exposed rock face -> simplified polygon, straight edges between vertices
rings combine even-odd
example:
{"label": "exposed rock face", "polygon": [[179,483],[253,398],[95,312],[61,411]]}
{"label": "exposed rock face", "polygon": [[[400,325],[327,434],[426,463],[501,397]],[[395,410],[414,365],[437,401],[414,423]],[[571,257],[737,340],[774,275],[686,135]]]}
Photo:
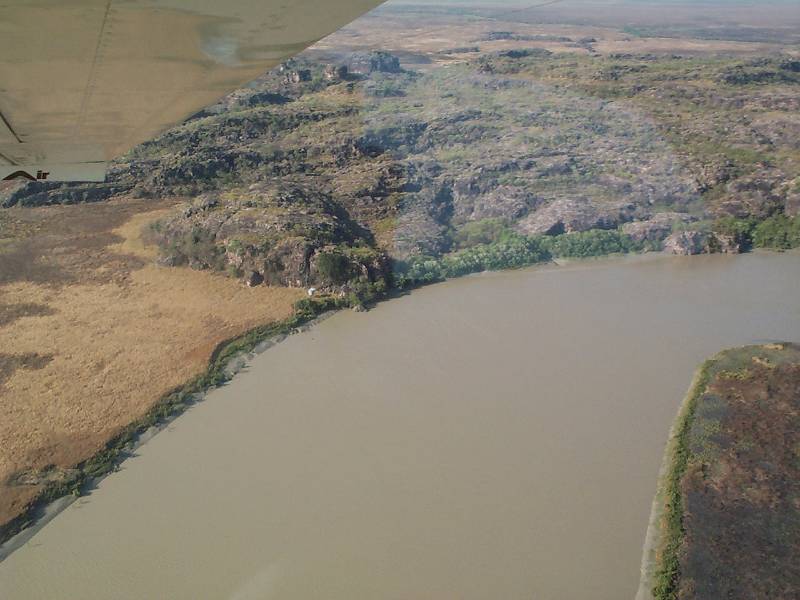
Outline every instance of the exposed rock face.
{"label": "exposed rock face", "polygon": [[736,239],[734,236],[719,234],[721,233],[714,233],[711,240],[710,251],[712,253],[716,253],[737,254],[742,252],[742,246]]}
{"label": "exposed rock face", "polygon": [[717,253],[741,253],[741,247],[732,236],[723,235],[711,232],[695,231],[683,231],[674,233],[666,238],[663,246],[665,252],[678,255],[691,255]]}
{"label": "exposed rock face", "polygon": [[311,71],[307,69],[298,70],[292,71],[286,74],[285,81],[286,84],[299,84],[299,83],[311,81],[312,77]]}
{"label": "exposed rock face", "polygon": [[324,78],[328,81],[335,82],[340,81],[346,79],[349,73],[349,68],[345,65],[330,64],[325,67],[324,74]]}
{"label": "exposed rock face", "polygon": [[262,284],[264,281],[263,275],[256,271],[252,271],[245,277],[245,284],[249,287],[255,287]]}
{"label": "exposed rock face", "polygon": [[[392,246],[392,253],[400,258],[404,259],[414,254],[439,255],[448,249],[447,231],[453,210],[453,197],[451,188],[442,185],[422,186],[409,186],[417,191],[406,193],[402,205],[397,221]],[[424,175],[418,175],[418,179]]]}
{"label": "exposed rock face", "polygon": [[[388,262],[381,252],[373,249],[363,230],[325,194],[299,185],[280,185],[256,184],[239,193],[222,196],[214,194],[201,196],[175,216],[159,223],[155,228],[154,234],[161,248],[160,264],[171,265],[187,264],[193,268],[231,270],[243,276],[246,284],[251,286],[263,283],[293,287],[316,285],[322,289],[345,283],[350,277],[363,277],[370,281],[384,277],[388,271]],[[343,281],[335,281],[316,267],[319,255],[337,251],[340,244],[352,248],[352,252],[343,252],[339,272]]]}
{"label": "exposed rock face", "polygon": [[531,192],[519,187],[502,185],[487,191],[480,191],[480,184],[475,181],[466,181],[462,180],[457,183],[454,189],[454,199],[455,211],[454,218],[460,221],[477,221],[489,218],[499,218],[514,221],[543,205],[544,200]]}
{"label": "exposed rock face", "polygon": [[785,190],[782,184],[785,180],[785,176],[777,170],[764,168],[748,176],[741,177],[730,182],[726,186],[726,193],[716,206],[716,213],[723,216],[728,215],[740,218],[752,217],[765,218],[783,209],[785,201]]}
{"label": "exposed rock face", "polygon": [[723,158],[718,160],[706,162],[698,166],[698,172],[696,177],[697,189],[701,194],[731,180],[735,172],[735,165],[729,160]]}
{"label": "exposed rock face", "polygon": [[787,195],[785,202],[784,213],[789,217],[795,217],[800,216],[800,193],[792,193]]}
{"label": "exposed rock face", "polygon": [[710,234],[698,231],[684,231],[682,232],[677,232],[667,237],[664,241],[664,252],[679,255],[695,255],[708,252],[707,251]]}
{"label": "exposed rock face", "polygon": [[[658,55],[617,55],[597,61],[600,79],[612,79],[621,99],[646,94],[656,101],[650,108],[586,93],[583,83],[595,87],[594,68],[576,75],[576,86],[551,85],[553,81],[508,75],[546,68],[556,73],[570,67],[541,49],[522,49],[484,53],[445,76],[402,71],[398,58],[384,52],[359,52],[330,65],[301,57],[291,60],[113,164],[106,184],[27,183],[0,191],[0,203],[29,205],[96,201],[124,193],[142,197],[205,196],[162,230],[162,264],[190,264],[198,268],[225,268],[244,278],[255,272],[268,282],[300,286],[316,279],[316,255],[338,247],[384,248],[400,259],[417,253],[437,255],[451,250],[462,227],[491,218],[524,234],[553,234],[622,227],[635,241],[656,244],[673,233],[674,224],[691,222],[682,212],[705,210],[705,219],[728,215],[758,219],[781,213],[794,216],[800,212],[800,183],[793,181],[800,128],[794,116],[800,109],[800,99],[790,86],[716,86],[712,91],[696,87],[697,65]],[[721,236],[699,241],[691,234],[689,240],[674,240],[671,247],[680,252],[735,250]],[[716,77],[726,65],[743,63],[745,70],[770,68],[795,77],[794,67],[774,58],[758,64],[730,60],[702,66]],[[667,109],[676,98],[698,107],[683,124]],[[514,32],[492,32],[499,39],[524,39]],[[687,143],[707,136],[710,144]],[[743,114],[742,120],[731,122],[730,114]]]}
{"label": "exposed rock face", "polygon": [[667,213],[658,213],[648,220],[636,222],[627,223],[622,226],[622,231],[631,237],[635,242],[660,242],[670,235],[673,231],[675,225],[689,223],[696,220],[693,216],[682,213],[669,212]]}
{"label": "exposed rock face", "polygon": [[402,72],[399,59],[395,56],[389,53],[381,51],[363,52],[354,53],[350,56],[346,65],[350,73],[362,75],[369,75],[376,72],[383,73],[398,73]]}
{"label": "exposed rock face", "polygon": [[517,222],[516,229],[522,233],[555,235],[563,233],[580,232],[592,229],[613,229],[624,223],[634,219],[638,210],[635,205],[628,202],[605,205],[596,205],[586,198],[560,199]]}

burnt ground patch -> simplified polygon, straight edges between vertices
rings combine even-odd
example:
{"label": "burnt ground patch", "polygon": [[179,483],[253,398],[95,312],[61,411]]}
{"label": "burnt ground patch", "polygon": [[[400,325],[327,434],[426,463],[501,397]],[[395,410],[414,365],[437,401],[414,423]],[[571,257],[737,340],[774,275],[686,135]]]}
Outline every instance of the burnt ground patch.
{"label": "burnt ground patch", "polygon": [[49,316],[57,313],[52,307],[43,304],[31,303],[15,303],[13,304],[0,304],[0,327],[11,323],[23,317],[36,316]]}
{"label": "burnt ground patch", "polygon": [[796,599],[800,582],[800,479],[800,350],[792,346],[737,350],[723,359],[698,402],[688,437],[689,459],[680,486],[684,509],[683,519],[684,539],[679,551],[680,577],[675,597],[681,599],[720,598],[758,600]]}
{"label": "burnt ground patch", "polygon": [[13,373],[19,369],[23,369],[38,370],[43,368],[53,359],[53,355],[42,355],[34,353],[14,354],[10,354],[0,353],[0,389]]}

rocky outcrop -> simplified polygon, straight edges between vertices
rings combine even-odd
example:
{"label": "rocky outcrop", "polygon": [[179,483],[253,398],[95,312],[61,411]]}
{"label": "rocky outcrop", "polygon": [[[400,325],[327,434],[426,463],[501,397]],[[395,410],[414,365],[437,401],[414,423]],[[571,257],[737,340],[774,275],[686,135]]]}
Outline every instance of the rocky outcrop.
{"label": "rocky outcrop", "polygon": [[6,208],[14,206],[42,206],[62,204],[76,204],[86,202],[97,202],[109,199],[114,196],[130,192],[135,185],[128,176],[121,180],[108,183],[64,183],[26,182],[0,197],[1,207]]}
{"label": "rocky outcrop", "polygon": [[499,218],[509,221],[515,221],[521,218],[540,207],[545,202],[542,198],[527,190],[516,186],[500,185],[491,189],[481,189],[480,181],[470,180],[459,180],[454,187],[454,220],[458,222],[477,221],[490,218]]}
{"label": "rocky outcrop", "polygon": [[373,248],[368,233],[350,219],[348,214],[325,194],[300,185],[279,185],[257,184],[236,193],[204,195],[187,205],[177,214],[156,224],[152,233],[161,250],[160,263],[164,265],[188,265],[194,268],[224,270],[239,275],[250,286],[262,284],[300,287],[314,285],[320,288],[328,288],[346,283],[351,277],[331,277],[317,266],[318,256],[336,251],[343,257],[340,272],[356,278],[365,277],[369,282],[387,275],[388,264],[381,252]]}
{"label": "rocky outcrop", "polygon": [[649,220],[627,223],[622,226],[622,231],[636,242],[661,242],[671,234],[676,226],[693,222],[696,218],[684,213],[666,212],[668,213],[658,213]]}
{"label": "rocky outcrop", "polygon": [[666,238],[663,245],[664,252],[679,255],[692,255],[718,253],[738,253],[743,250],[733,236],[719,234],[714,232],[696,231],[682,231],[674,233]]}
{"label": "rocky outcrop", "polygon": [[710,234],[698,231],[683,231],[674,233],[666,238],[663,245],[664,252],[679,255],[695,255],[707,252]]}
{"label": "rocky outcrop", "polygon": [[350,73],[367,76],[376,73],[402,73],[399,58],[387,52],[379,51],[373,52],[359,52],[351,54],[348,59],[346,65]]}
{"label": "rocky outcrop", "polygon": [[786,187],[784,183],[786,179],[785,175],[776,169],[763,168],[751,174],[731,180],[725,187],[725,192],[715,204],[714,211],[718,216],[733,216],[739,218],[753,217],[762,219],[782,210],[785,203]]}
{"label": "rocky outcrop", "polygon": [[537,211],[519,221],[515,227],[520,233],[555,235],[563,233],[581,232],[593,229],[613,229],[626,222],[633,220],[639,211],[636,205],[629,203],[613,203],[599,205],[585,198],[560,199]]}
{"label": "rocky outcrop", "polygon": [[707,161],[702,164],[698,165],[696,177],[696,184],[698,192],[703,193],[729,181],[734,177],[736,169],[733,162],[724,158],[718,158],[717,160],[711,161]]}
{"label": "rocky outcrop", "polygon": [[520,59],[534,57],[544,58],[552,55],[552,52],[542,48],[529,48],[525,49],[513,49],[499,52],[498,56],[505,58],[516,59]]}
{"label": "rocky outcrop", "polygon": [[304,82],[308,82],[312,80],[312,75],[311,70],[307,69],[300,69],[287,72],[284,80],[285,84],[290,85],[294,85],[299,84]]}
{"label": "rocky outcrop", "polygon": [[347,79],[349,72],[348,66],[346,65],[328,64],[325,68],[323,75],[327,81],[336,82]]}
{"label": "rocky outcrop", "polygon": [[[402,70],[398,58],[384,52],[361,52],[324,62],[296,57],[154,140],[141,145],[112,167],[107,184],[29,183],[0,191],[2,204],[40,204],[96,201],[124,193],[142,197],[205,196],[174,220],[164,223],[161,263],[228,269],[245,279],[299,285],[315,280],[315,255],[345,246],[374,248],[377,243],[400,258],[416,254],[437,255],[451,250],[460,230],[472,223],[493,219],[525,235],[622,228],[635,241],[653,247],[692,221],[683,212],[703,213],[710,219],[727,215],[758,220],[781,213],[798,215],[800,200],[790,158],[798,147],[795,119],[800,100],[790,87],[718,86],[711,90],[691,84],[695,67],[678,57],[617,54],[575,74],[575,86],[550,85],[529,76],[537,63],[552,61],[544,50],[523,48],[486,53],[446,74],[425,75]],[[617,100],[644,93],[668,108],[676,98],[697,107],[684,123],[670,124],[670,112],[646,114],[636,104]],[[790,60],[782,56],[755,63],[730,58],[703,67],[715,75],[740,62],[745,70],[770,69],[796,76]],[[674,251],[688,253],[712,248],[736,251],[722,236],[698,240],[694,233],[670,243]],[[615,79],[615,98],[598,98],[584,88],[598,68],[600,79]],[[502,39],[524,39],[514,32],[493,32]],[[745,116],[733,123],[728,117],[737,110]]]}

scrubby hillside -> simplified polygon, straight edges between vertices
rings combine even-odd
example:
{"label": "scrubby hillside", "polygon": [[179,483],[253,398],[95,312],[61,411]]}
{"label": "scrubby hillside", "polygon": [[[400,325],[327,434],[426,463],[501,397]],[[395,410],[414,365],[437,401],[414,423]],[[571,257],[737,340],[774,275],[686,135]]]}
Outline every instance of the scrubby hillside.
{"label": "scrubby hillside", "polygon": [[120,194],[156,198],[185,194],[198,199],[154,228],[164,263],[225,270],[250,282],[348,289],[387,285],[393,259],[400,270],[474,246],[600,230],[615,231],[625,249],[664,249],[672,253],[737,252],[754,245],[788,247],[800,244],[800,227],[795,217],[800,209],[800,63],[784,56],[749,59],[640,55],[553,54],[538,48],[489,53],[423,74],[403,70],[397,58],[385,53],[356,53],[331,64],[299,59],[281,67],[153,141],[140,146],[113,166],[107,183],[88,185],[29,184],[4,195],[6,206],[97,201]]}

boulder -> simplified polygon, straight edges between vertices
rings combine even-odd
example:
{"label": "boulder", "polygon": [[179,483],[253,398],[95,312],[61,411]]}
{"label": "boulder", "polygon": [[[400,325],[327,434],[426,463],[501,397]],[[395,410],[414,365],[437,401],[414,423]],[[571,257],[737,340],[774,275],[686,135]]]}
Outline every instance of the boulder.
{"label": "boulder", "polygon": [[713,232],[695,231],[684,231],[674,233],[666,238],[663,245],[664,252],[679,255],[691,255],[721,253],[730,253],[735,254],[741,252],[741,246],[734,237]]}
{"label": "boulder", "polygon": [[679,255],[694,255],[707,253],[708,243],[710,234],[706,232],[696,231],[683,231],[674,233],[666,238],[663,246],[664,252]]}
{"label": "boulder", "polygon": [[685,224],[697,220],[690,215],[683,213],[667,212],[665,213],[658,213],[648,220],[627,223],[622,226],[622,231],[629,236],[636,242],[660,242],[672,233],[676,224]]}
{"label": "boulder", "polygon": [[245,279],[245,285],[252,288],[260,285],[264,283],[264,278],[262,274],[256,271],[251,271]]}

